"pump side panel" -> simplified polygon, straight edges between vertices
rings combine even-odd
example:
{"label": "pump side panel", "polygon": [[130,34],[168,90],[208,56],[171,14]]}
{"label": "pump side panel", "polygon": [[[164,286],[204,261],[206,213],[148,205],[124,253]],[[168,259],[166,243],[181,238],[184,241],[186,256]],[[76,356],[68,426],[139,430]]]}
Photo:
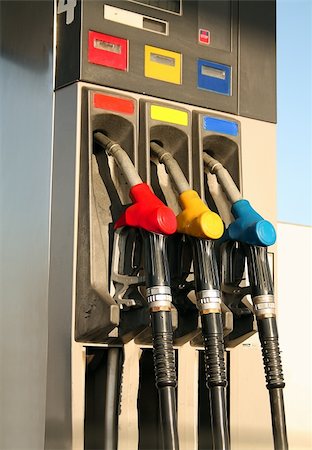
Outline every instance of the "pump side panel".
{"label": "pump side panel", "polygon": [[52,147],[53,81],[52,50],[53,1],[0,1],[0,45],[1,49],[0,64],[0,124],[1,129],[0,150],[0,300],[1,307],[0,322],[0,448],[8,450],[42,450],[44,445],[47,342],[48,302],[49,213],[51,158]]}
{"label": "pump side panel", "polygon": [[243,116],[271,122],[276,122],[276,41],[275,37],[276,31],[276,5],[275,1],[243,1],[239,2],[239,31],[239,93],[238,114]]}
{"label": "pump side panel", "polygon": [[55,119],[55,126],[51,217],[51,245],[49,291],[49,332],[48,355],[47,399],[46,410],[46,449],[71,449],[72,376],[71,367],[72,305],[74,239],[75,231],[74,224],[75,220],[76,154],[76,132],[77,104],[76,85],[72,85],[56,94]]}

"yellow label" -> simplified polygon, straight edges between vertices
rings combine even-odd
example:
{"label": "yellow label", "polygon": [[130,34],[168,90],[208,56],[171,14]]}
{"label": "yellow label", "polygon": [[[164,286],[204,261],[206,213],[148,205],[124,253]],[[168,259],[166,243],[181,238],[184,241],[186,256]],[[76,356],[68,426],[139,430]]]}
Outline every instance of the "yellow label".
{"label": "yellow label", "polygon": [[169,123],[174,124],[186,126],[188,125],[188,113],[185,111],[183,111],[166,107],[151,105],[151,119]]}
{"label": "yellow label", "polygon": [[181,68],[182,64],[182,55],[179,53],[159,48],[146,45],[145,48],[145,77],[147,77],[171,83],[177,84],[181,84],[182,82]]}

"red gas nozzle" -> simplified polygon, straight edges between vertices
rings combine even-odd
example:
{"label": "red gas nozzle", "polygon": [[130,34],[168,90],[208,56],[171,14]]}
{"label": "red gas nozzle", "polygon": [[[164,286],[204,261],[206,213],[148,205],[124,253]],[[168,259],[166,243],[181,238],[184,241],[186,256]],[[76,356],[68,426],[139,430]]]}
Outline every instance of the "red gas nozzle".
{"label": "red gas nozzle", "polygon": [[140,183],[130,188],[130,197],[134,203],[127,208],[123,215],[116,221],[114,228],[116,229],[124,226],[128,226],[145,229],[145,230],[156,233],[169,235],[175,233],[177,228],[177,222],[174,212],[168,207],[154,194],[146,183]]}

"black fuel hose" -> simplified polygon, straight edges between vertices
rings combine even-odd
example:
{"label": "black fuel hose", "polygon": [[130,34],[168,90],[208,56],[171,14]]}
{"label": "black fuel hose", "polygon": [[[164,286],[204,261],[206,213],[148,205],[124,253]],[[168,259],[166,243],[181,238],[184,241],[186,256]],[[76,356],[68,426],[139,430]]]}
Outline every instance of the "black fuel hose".
{"label": "black fuel hose", "polygon": [[225,350],[224,345],[222,316],[221,311],[221,298],[217,264],[215,257],[214,241],[195,238],[190,238],[192,244],[195,281],[195,289],[197,297],[197,304],[201,315],[202,331],[205,353],[205,360],[206,382],[209,392],[211,408],[211,422],[213,441],[215,450],[229,450],[230,446],[226,396],[227,379],[224,354]]}
{"label": "black fuel hose", "polygon": [[166,248],[166,236],[159,234],[147,232],[142,230],[144,251],[144,269],[146,281],[147,295],[150,310],[153,341],[153,351],[156,386],[158,390],[160,411],[161,430],[164,450],[179,450],[177,423],[176,389],[177,383],[175,361],[175,355],[173,347],[173,333],[171,311],[171,300],[170,279]]}
{"label": "black fuel hose", "polygon": [[104,450],[117,450],[118,446],[118,421],[120,397],[120,387],[122,375],[123,357],[123,347],[112,348],[108,348],[107,369],[105,405],[104,430]]}
{"label": "black fuel hose", "polygon": [[246,251],[250,284],[252,289],[252,298],[256,316],[266,378],[266,386],[269,391],[270,399],[272,425],[275,450],[288,450],[288,446],[286,425],[283,392],[285,385],[279,346],[279,339],[275,312],[274,295],[274,290],[273,285],[266,247],[246,245]]}

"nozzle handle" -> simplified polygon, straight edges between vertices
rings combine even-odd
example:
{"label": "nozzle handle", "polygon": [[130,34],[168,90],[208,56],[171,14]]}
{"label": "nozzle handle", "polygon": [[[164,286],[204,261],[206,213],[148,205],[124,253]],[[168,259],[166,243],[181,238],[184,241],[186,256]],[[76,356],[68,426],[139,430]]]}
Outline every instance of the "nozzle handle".
{"label": "nozzle handle", "polygon": [[172,234],[176,232],[177,226],[176,218],[174,212],[167,206],[153,193],[148,185],[144,183],[140,183],[130,188],[130,197],[134,203],[129,206],[115,224],[115,229],[124,226],[129,226],[146,230],[153,233],[168,234]]}
{"label": "nozzle handle", "polygon": [[255,211],[247,200],[243,199],[241,194],[228,171],[223,166],[220,162],[213,158],[208,153],[203,154],[204,163],[211,173],[216,175],[219,183],[231,204],[231,212],[236,220],[228,226],[223,238],[225,240],[234,240],[251,245],[262,246],[269,246],[274,244],[276,240],[276,233],[272,224]]}
{"label": "nozzle handle", "polygon": [[274,244],[276,240],[276,234],[274,226],[255,211],[247,200],[241,199],[232,205],[231,211],[235,219],[235,221],[230,224],[225,233],[224,238],[226,239],[235,240],[244,243],[257,246],[262,246],[266,247]]}

